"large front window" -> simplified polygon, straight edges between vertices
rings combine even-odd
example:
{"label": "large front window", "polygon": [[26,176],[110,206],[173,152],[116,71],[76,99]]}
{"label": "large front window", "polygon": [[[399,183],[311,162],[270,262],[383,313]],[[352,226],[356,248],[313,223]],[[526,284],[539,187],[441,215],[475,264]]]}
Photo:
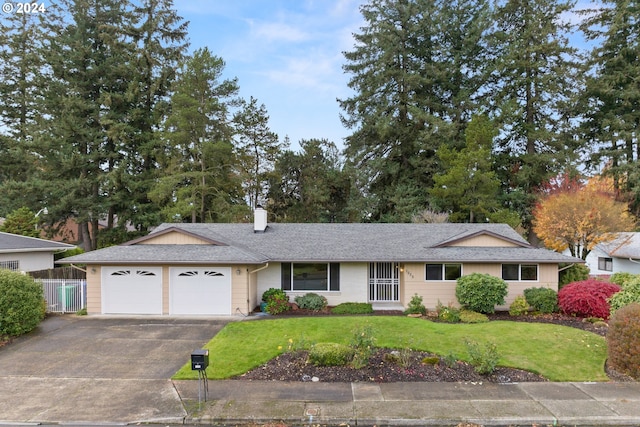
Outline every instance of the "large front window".
{"label": "large front window", "polygon": [[538,281],[538,265],[534,264],[502,264],[502,279],[508,281]]}
{"label": "large front window", "polygon": [[335,263],[282,263],[282,289],[293,291],[339,291],[339,264]]}

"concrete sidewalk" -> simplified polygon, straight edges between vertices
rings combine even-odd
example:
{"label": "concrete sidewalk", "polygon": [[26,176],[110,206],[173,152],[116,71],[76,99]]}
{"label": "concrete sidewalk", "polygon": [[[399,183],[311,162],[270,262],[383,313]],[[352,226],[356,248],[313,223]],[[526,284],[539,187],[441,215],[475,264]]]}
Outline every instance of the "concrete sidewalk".
{"label": "concrete sidewalk", "polygon": [[313,425],[343,426],[348,425],[372,426],[376,425],[455,426],[467,423],[488,426],[537,425],[560,426],[640,426],[640,383],[523,383],[519,384],[433,383],[292,383],[257,381],[209,381],[207,402],[198,402],[198,381],[173,381],[189,415],[183,420],[187,424],[220,424],[225,425],[282,423],[288,426]]}

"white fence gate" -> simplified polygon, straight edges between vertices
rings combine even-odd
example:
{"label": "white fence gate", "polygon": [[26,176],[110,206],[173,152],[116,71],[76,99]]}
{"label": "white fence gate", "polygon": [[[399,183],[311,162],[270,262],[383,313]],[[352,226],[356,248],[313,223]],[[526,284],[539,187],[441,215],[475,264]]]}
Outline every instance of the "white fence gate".
{"label": "white fence gate", "polygon": [[86,280],[78,279],[35,279],[35,281],[41,283],[43,287],[45,299],[47,303],[47,312],[58,313],[74,313],[86,307]]}

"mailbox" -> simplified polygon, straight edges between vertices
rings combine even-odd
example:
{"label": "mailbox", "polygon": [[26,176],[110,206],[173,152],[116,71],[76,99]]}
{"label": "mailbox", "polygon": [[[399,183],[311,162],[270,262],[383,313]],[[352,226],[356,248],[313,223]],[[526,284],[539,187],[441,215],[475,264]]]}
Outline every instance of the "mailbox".
{"label": "mailbox", "polygon": [[205,349],[199,349],[192,352],[191,357],[191,362],[192,370],[196,370],[200,371],[206,369],[209,363],[209,351]]}

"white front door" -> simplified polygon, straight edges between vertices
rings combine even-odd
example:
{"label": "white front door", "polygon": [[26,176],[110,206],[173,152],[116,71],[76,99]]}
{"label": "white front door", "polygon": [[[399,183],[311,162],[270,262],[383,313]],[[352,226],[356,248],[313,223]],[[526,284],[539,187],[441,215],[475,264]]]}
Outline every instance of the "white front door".
{"label": "white front door", "polygon": [[170,314],[181,315],[231,315],[231,267],[175,267],[170,269]]}

